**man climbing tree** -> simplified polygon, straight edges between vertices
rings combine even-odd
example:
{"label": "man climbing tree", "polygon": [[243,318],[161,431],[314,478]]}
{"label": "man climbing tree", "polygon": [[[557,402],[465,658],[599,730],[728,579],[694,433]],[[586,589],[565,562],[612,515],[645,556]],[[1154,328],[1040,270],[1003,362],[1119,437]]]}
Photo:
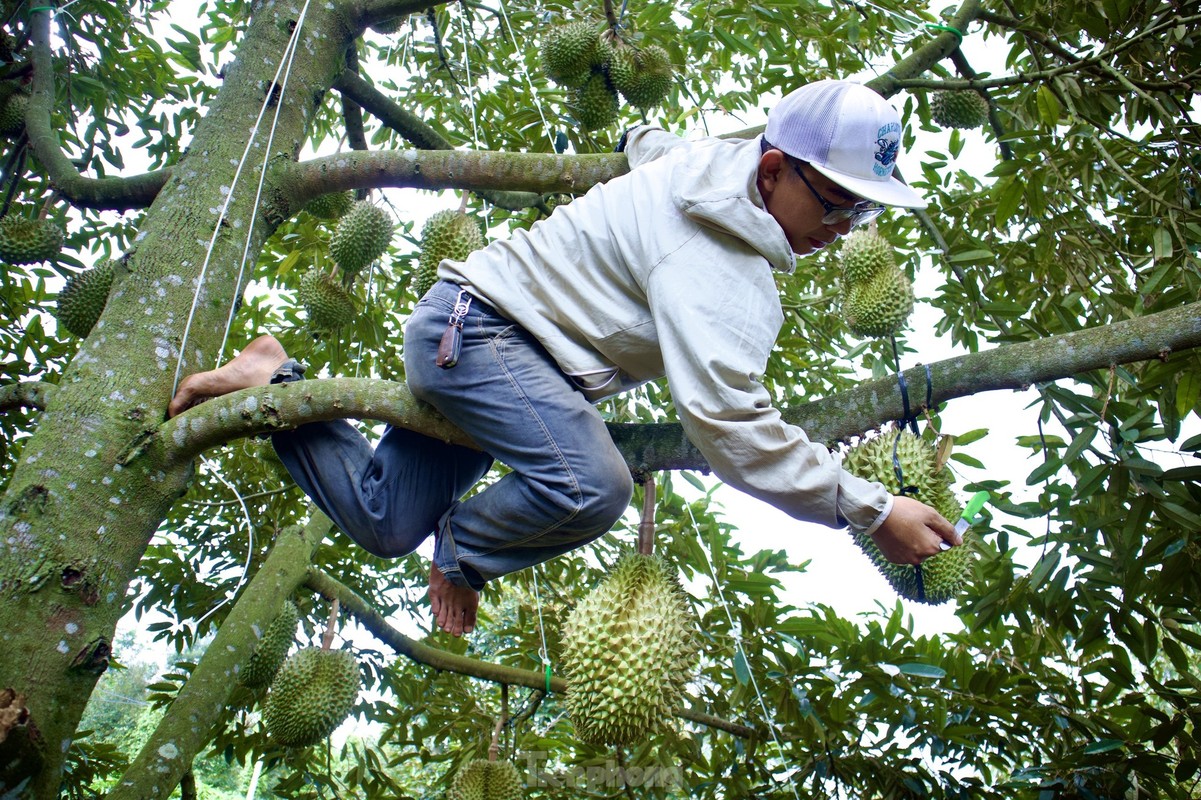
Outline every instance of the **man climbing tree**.
{"label": "man climbing tree", "polygon": [[[871,89],[847,81],[821,81],[790,92],[770,113],[764,136],[747,141],[683,142],[659,129],[637,128],[622,138],[633,171],[595,188],[526,232],[439,267],[440,282],[421,299],[405,330],[406,371],[410,388],[485,448],[483,453],[393,427],[375,450],[344,423],[317,423],[273,438],[296,483],[353,539],[377,556],[406,556],[436,530],[428,594],[439,626],[457,636],[474,628],[479,591],[485,582],[586,544],[609,530],[627,507],[633,490],[629,470],[591,402],[666,375],[685,430],[720,478],[805,520],[851,527],[871,537],[891,561],[916,565],[960,537],[935,510],[845,472],[823,446],[811,444],[801,429],[783,422],[759,380],[783,318],[771,270],[792,273],[796,256],[815,253],[892,205],[924,208],[922,198],[892,176],[902,134],[898,113]],[[300,370],[274,338],[264,336],[224,367],[184,380],[169,409],[175,414],[207,396],[296,379]],[[494,456],[513,470],[465,502],[457,502],[490,468]]]}

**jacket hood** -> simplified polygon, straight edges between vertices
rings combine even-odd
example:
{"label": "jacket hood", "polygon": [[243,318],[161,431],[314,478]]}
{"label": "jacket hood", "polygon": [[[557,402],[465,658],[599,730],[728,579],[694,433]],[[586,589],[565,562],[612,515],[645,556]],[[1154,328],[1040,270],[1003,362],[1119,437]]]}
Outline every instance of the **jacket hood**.
{"label": "jacket hood", "polygon": [[734,236],[746,242],[764,257],[775,270],[788,274],[795,271],[796,258],[782,228],[768,212],[757,187],[757,172],[760,156],[759,138],[748,141],[709,139],[670,154],[675,160],[672,183],[674,201],[683,213],[698,223]]}

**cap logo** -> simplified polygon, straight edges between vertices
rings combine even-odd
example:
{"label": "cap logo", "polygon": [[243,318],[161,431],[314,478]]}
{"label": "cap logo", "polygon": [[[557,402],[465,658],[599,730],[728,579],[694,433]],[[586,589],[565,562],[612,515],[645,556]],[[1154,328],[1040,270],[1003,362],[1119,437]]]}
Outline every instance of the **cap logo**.
{"label": "cap logo", "polygon": [[899,123],[890,123],[879,128],[876,144],[875,162],[872,166],[874,173],[883,177],[890,176],[896,161],[899,149],[900,127]]}

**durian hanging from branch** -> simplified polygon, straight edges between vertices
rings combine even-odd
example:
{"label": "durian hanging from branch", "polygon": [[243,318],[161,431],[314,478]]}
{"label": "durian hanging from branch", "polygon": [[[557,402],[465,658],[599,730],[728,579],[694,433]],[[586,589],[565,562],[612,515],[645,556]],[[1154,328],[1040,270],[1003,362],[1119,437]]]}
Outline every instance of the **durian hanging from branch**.
{"label": "durian hanging from branch", "polygon": [[543,67],[548,77],[570,90],[569,106],[582,127],[589,131],[606,127],[617,120],[620,107],[619,94],[628,103],[644,112],[661,104],[669,94],[674,81],[674,73],[667,50],[657,44],[637,45],[621,25],[611,23],[606,25],[593,21],[573,21],[551,28],[543,38],[540,51]]}
{"label": "durian hanging from branch", "polygon": [[464,195],[459,208],[439,211],[428,218],[421,230],[419,264],[415,279],[415,293],[419,299],[437,282],[437,268],[444,259],[463,261],[473,251],[483,248],[487,242],[477,220],[466,213],[466,195]]}
{"label": "durian hanging from branch", "polygon": [[700,650],[698,624],[689,596],[682,588],[675,571],[663,558],[651,554],[646,529],[654,524],[654,483],[651,479],[644,484],[648,499],[644,502],[639,551],[624,555],[601,583],[588,593],[568,616],[564,624],[562,657],[568,677],[567,708],[578,737],[587,743],[621,746],[643,741],[668,727],[683,702],[685,686],[694,672]]}
{"label": "durian hanging from branch", "polygon": [[332,650],[331,646],[339,607],[336,599],[333,604],[321,647],[311,647],[300,650],[287,659],[279,669],[271,683],[262,717],[268,731],[277,743],[290,747],[306,747],[326,739],[349,715],[358,697],[361,681],[359,667],[351,650]]}
{"label": "durian hanging from branch", "polygon": [[[953,476],[939,456],[935,445],[905,429],[865,438],[847,452],[842,467],[856,476],[881,483],[893,495],[904,493],[932,507],[953,524],[959,520],[963,510],[951,488]],[[923,561],[920,567],[889,562],[869,535],[855,533],[854,541],[898,594],[908,599],[931,604],[940,604],[953,599],[962,591],[971,574],[973,555],[969,534],[965,534],[963,545],[951,548]]]}
{"label": "durian hanging from branch", "polygon": [[855,229],[844,241],[839,254],[842,270],[841,297],[841,312],[853,334],[868,337],[887,337],[900,331],[908,321],[914,306],[914,292],[908,276],[897,266],[892,245],[878,233],[873,222],[871,227]]}

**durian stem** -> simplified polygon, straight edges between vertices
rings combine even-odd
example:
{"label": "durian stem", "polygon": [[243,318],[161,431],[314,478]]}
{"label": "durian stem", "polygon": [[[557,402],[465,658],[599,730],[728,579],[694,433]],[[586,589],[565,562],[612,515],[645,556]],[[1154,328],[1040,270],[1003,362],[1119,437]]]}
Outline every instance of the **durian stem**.
{"label": "durian stem", "polygon": [[496,722],[494,727],[492,739],[489,749],[489,761],[497,761],[499,753],[499,742],[501,731],[510,720],[509,697],[509,687],[507,683],[501,683],[501,713]]}
{"label": "durian stem", "polygon": [[333,639],[335,634],[337,618],[340,606],[339,598],[333,598],[326,628],[322,638],[322,649],[327,651],[331,649]]}
{"label": "durian stem", "polygon": [[462,192],[460,201],[459,212],[461,214],[466,214],[468,202],[468,192]]}
{"label": "durian stem", "polygon": [[620,26],[620,23],[614,10],[612,0],[604,0],[604,12],[607,22],[609,30],[616,32]]}
{"label": "durian stem", "polygon": [[644,499],[643,497],[642,515],[639,526],[637,551],[640,555],[652,555],[654,547],[656,498],[656,491],[654,474],[648,471],[643,479]]}

